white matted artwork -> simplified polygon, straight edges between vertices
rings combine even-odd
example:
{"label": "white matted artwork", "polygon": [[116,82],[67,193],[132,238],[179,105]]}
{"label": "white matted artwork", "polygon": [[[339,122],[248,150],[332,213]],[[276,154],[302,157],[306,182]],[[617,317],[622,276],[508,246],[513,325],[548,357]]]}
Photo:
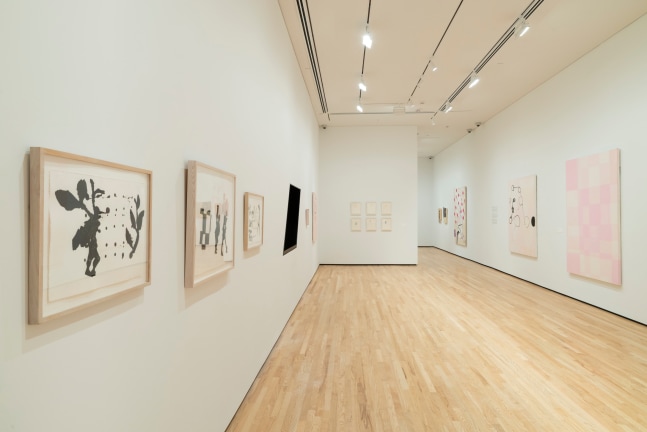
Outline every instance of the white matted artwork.
{"label": "white matted artwork", "polygon": [[[508,185],[509,200],[508,207],[508,226],[509,248],[511,252],[537,258],[537,219],[536,198],[537,188],[536,175],[531,175],[510,181]],[[493,224],[495,219],[493,214]]]}
{"label": "white matted artwork", "polygon": [[310,209],[305,209],[305,220],[306,226],[307,228],[310,224]]}
{"label": "white matted artwork", "polygon": [[361,210],[362,206],[360,202],[351,202],[351,215],[354,216],[361,216]]}
{"label": "white matted artwork", "polygon": [[389,201],[384,201],[386,202],[381,202],[381,215],[385,216],[389,216],[392,215],[392,203]]}
{"label": "white matted artwork", "polygon": [[360,232],[361,230],[361,218],[351,218],[351,231],[354,232]]}
{"label": "white matted artwork", "polygon": [[30,213],[28,319],[30,324],[37,324],[123,292],[150,284],[151,250],[151,172],[136,168],[34,146],[30,153]]}
{"label": "white matted artwork", "polygon": [[246,192],[244,196],[244,230],[243,247],[245,251],[253,248],[259,247],[263,244],[264,234],[264,196]]}
{"label": "white matted artwork", "polygon": [[456,244],[466,246],[467,240],[467,234],[466,229],[467,225],[466,220],[466,187],[455,188],[454,197],[454,231],[453,231]]}
{"label": "white matted artwork", "polygon": [[372,216],[376,215],[377,211],[377,203],[375,202],[366,202],[366,215],[371,216]]}
{"label": "white matted artwork", "polygon": [[187,214],[186,218],[185,273],[185,287],[191,288],[212,278],[217,275],[234,267],[235,227],[235,175],[209,166],[196,161],[189,161],[188,165],[186,206]]}
{"label": "white matted artwork", "polygon": [[392,231],[392,219],[390,218],[382,218],[381,221],[381,231],[383,231],[387,232]]}
{"label": "white matted artwork", "polygon": [[373,217],[369,217],[371,218],[366,218],[366,231],[369,232],[373,232],[377,231],[377,219]]}

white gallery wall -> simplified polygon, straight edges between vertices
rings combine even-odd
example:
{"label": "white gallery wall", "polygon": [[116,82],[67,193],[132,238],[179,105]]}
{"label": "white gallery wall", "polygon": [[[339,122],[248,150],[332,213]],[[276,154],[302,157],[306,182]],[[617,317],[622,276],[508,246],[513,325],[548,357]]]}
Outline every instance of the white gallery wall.
{"label": "white gallery wall", "polygon": [[[301,188],[302,217],[317,186],[318,130],[307,93],[277,3],[264,1],[128,0],[103,1],[89,0],[37,1],[7,0],[0,3],[0,193],[4,209],[0,229],[0,431],[59,432],[223,431],[237,409],[315,271],[319,260],[309,227],[301,221],[296,251],[282,255],[289,183]],[[44,147],[153,170],[152,243],[152,285],[41,325],[27,325],[28,155],[30,146]],[[184,288],[185,162],[193,159],[236,174],[235,268],[190,291]],[[252,192],[265,196],[265,238],[260,250],[242,251],[243,192]]]}
{"label": "white gallery wall", "polygon": [[[415,127],[329,127],[320,131],[319,168],[319,261],[324,264],[416,264],[417,259],[417,139]],[[377,232],[366,232],[366,202],[377,202]],[[380,213],[382,202],[392,202],[392,216],[386,216],[392,220],[392,232],[383,232],[380,227],[383,217]],[[351,202],[361,202],[361,221],[362,227],[360,232],[351,232]]]}
{"label": "white gallery wall", "polygon": [[[647,323],[647,267],[644,262],[647,230],[644,220],[647,213],[647,182],[645,132],[645,114],[647,110],[647,59],[644,46],[647,39],[647,15],[638,20],[448,149],[435,157],[433,185],[438,206],[453,207],[452,196],[455,187],[467,186],[467,247],[456,246],[452,236],[452,219],[447,226],[434,224],[434,240],[436,246],[642,323]],[[621,177],[622,286],[616,286],[569,274],[566,269],[566,238],[565,165],[567,160],[614,149],[620,148]],[[538,259],[510,253],[508,249],[508,181],[528,175],[537,175]]]}
{"label": "white gallery wall", "polygon": [[434,196],[433,167],[434,167],[433,159],[424,157],[418,159],[418,246],[430,246],[434,245],[433,236],[434,235],[433,224],[438,222],[438,209],[436,206],[436,200]]}

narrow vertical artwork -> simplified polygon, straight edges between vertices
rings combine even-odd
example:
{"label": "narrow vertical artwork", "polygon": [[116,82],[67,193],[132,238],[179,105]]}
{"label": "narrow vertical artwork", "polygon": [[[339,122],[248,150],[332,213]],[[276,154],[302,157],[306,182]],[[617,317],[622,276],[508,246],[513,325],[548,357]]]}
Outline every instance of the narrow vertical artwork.
{"label": "narrow vertical artwork", "polygon": [[567,236],[567,269],[571,273],[621,286],[621,249],[620,226],[620,153],[618,148],[604,153],[567,161],[566,166]]}
{"label": "narrow vertical artwork", "polygon": [[466,246],[467,242],[466,225],[466,187],[455,188],[454,199],[454,231],[453,231],[456,244],[463,246]]}
{"label": "narrow vertical artwork", "polygon": [[316,243],[317,239],[318,219],[318,205],[317,196],[315,192],[313,192],[312,195],[312,243]]}
{"label": "narrow vertical artwork", "polygon": [[533,257],[537,257],[537,223],[536,200],[536,176],[532,175],[510,181],[508,187],[509,198],[508,211],[509,248],[511,252]]}

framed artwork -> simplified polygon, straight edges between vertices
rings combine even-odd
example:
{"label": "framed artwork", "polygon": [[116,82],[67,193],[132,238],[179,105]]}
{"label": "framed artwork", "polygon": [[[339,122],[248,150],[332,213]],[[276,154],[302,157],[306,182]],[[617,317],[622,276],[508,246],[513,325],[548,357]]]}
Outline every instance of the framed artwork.
{"label": "framed artwork", "polygon": [[[234,267],[235,229],[235,189],[236,177],[232,174],[209,166],[196,161],[189,161],[187,177],[185,253],[185,287],[191,288],[204,282],[217,275]],[[260,236],[262,243],[262,232]]]}
{"label": "framed artwork", "polygon": [[33,146],[30,151],[30,217],[28,311],[29,324],[38,324],[132,289],[150,285],[151,263],[151,195],[152,173],[146,170]]}
{"label": "framed artwork", "polygon": [[454,197],[454,237],[457,245],[466,246],[467,240],[466,225],[466,187],[455,188]]}
{"label": "framed artwork", "polygon": [[354,232],[360,232],[361,230],[361,218],[351,218],[351,231]]}
{"label": "framed artwork", "polygon": [[622,279],[620,208],[620,149],[615,149],[604,153],[567,161],[566,166],[567,238],[567,272],[621,286]]}
{"label": "framed artwork", "polygon": [[264,196],[246,192],[244,195],[244,221],[243,244],[244,250],[247,250],[259,247],[263,244],[264,232]]}
{"label": "framed artwork", "polygon": [[306,227],[310,225],[310,209],[306,209],[305,212],[305,217]]}
{"label": "framed artwork", "polygon": [[444,206],[442,210],[443,212],[443,220],[444,224],[448,225],[448,209],[445,207]]}
{"label": "framed artwork", "polygon": [[361,216],[361,207],[362,207],[360,202],[352,202],[351,205],[351,215],[354,216]]}
{"label": "framed artwork", "polygon": [[381,231],[392,231],[392,219],[390,218],[382,218],[381,221]]}
{"label": "framed artwork", "polygon": [[312,239],[313,243],[316,243],[317,239],[318,219],[318,203],[317,196],[315,192],[313,192],[312,195]]}
{"label": "framed artwork", "polygon": [[369,232],[375,232],[377,229],[377,219],[373,217],[374,218],[366,218],[366,231]]}
{"label": "framed artwork", "polygon": [[366,215],[371,216],[376,215],[377,211],[377,203],[375,202],[367,202],[366,205]]}
{"label": "framed artwork", "polygon": [[[509,248],[511,252],[537,258],[537,211],[536,207],[537,179],[535,175],[532,175],[510,181],[508,185],[509,200],[508,205],[508,228]],[[495,224],[497,220],[498,209],[492,206],[492,223]]]}
{"label": "framed artwork", "polygon": [[442,223],[443,215],[442,208],[438,208],[438,222],[439,224]]}
{"label": "framed artwork", "polygon": [[386,216],[390,216],[392,213],[392,203],[390,202],[381,202],[381,215]]}

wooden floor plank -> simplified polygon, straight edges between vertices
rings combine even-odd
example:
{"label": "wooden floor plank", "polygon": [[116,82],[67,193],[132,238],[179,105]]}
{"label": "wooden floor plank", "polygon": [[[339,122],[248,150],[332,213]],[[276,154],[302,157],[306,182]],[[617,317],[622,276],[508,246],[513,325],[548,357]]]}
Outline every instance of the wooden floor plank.
{"label": "wooden floor plank", "polygon": [[420,248],[418,266],[321,266],[300,302],[267,361],[227,430],[231,432],[269,431],[647,431],[647,327],[434,248]]}

